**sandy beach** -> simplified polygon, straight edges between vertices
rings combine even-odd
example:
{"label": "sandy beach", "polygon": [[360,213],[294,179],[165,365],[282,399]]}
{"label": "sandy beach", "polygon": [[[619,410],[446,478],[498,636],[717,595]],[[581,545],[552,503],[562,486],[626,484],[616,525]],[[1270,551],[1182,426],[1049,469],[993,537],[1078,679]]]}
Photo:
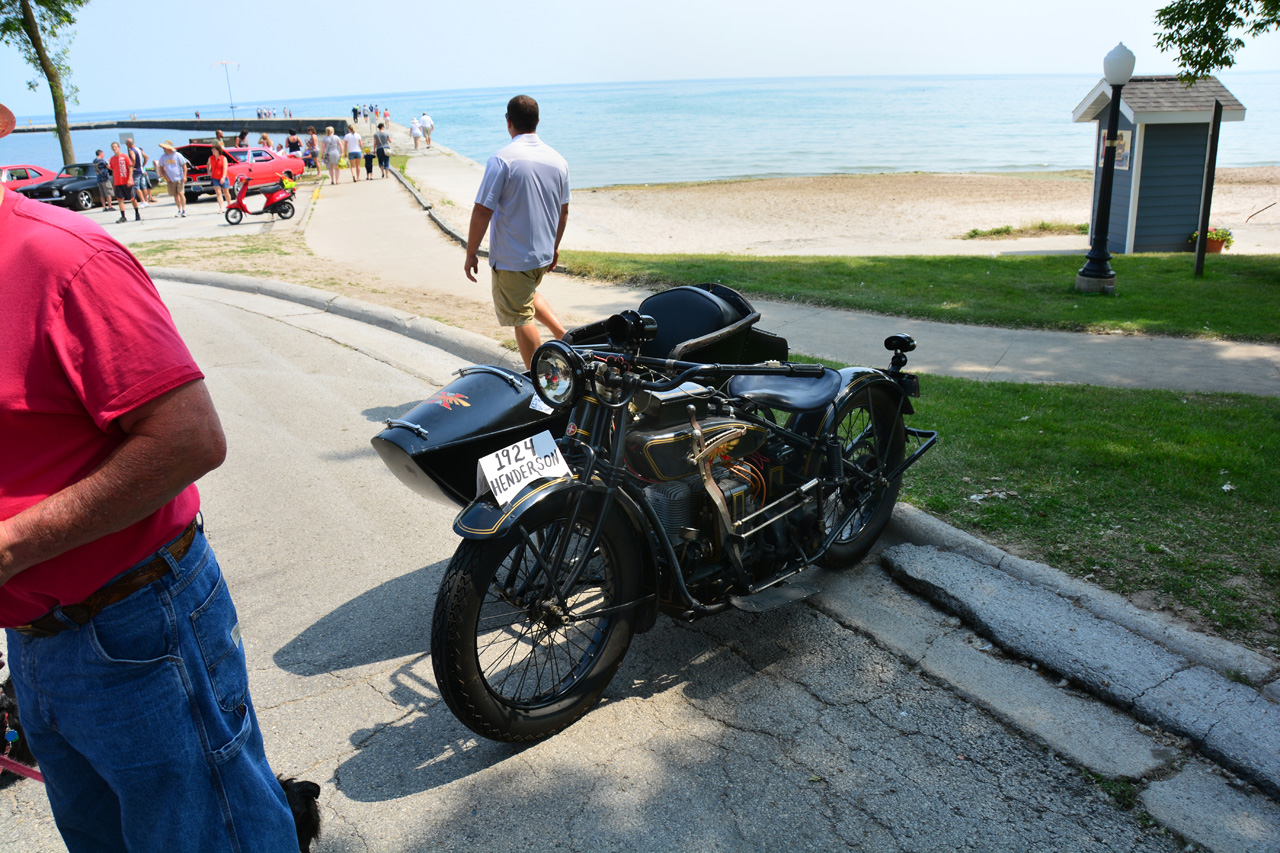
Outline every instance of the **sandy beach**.
{"label": "sandy beach", "polygon": [[[997,252],[1084,252],[1088,241],[1083,235],[965,240],[960,237],[971,229],[1034,225],[1042,221],[1076,224],[1089,221],[1092,178],[1087,169],[1072,172],[981,174],[908,173],[827,176],[575,189],[564,247],[578,250],[643,253],[733,253],[763,255],[827,254],[832,255],[982,254]],[[1280,167],[1217,170],[1212,223],[1232,228],[1236,238],[1234,253],[1280,253],[1280,205],[1256,212],[1280,200]],[[410,159],[407,172],[435,205],[437,214],[464,234],[483,166],[437,144]]]}

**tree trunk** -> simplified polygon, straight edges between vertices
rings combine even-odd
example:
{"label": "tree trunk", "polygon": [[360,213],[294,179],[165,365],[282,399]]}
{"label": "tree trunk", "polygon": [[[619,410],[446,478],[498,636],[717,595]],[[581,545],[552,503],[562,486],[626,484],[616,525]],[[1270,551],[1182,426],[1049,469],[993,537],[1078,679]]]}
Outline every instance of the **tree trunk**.
{"label": "tree trunk", "polygon": [[61,78],[57,67],[48,56],[30,0],[20,0],[22,15],[22,27],[31,43],[50,88],[56,124],[64,165],[76,162],[68,122]]}

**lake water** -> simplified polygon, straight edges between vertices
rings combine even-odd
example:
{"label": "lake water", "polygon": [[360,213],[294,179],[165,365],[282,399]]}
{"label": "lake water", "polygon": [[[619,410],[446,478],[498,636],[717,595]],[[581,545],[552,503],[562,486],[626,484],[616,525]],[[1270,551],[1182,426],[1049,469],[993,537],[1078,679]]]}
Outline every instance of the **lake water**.
{"label": "lake water", "polygon": [[[896,171],[1032,171],[1089,168],[1094,125],[1071,123],[1071,112],[1101,78],[1090,75],[803,78],[615,83],[531,87],[523,91],[539,100],[542,113],[540,135],[569,159],[574,187],[737,178]],[[390,108],[393,120],[402,124],[425,109],[436,123],[435,140],[481,163],[507,140],[503,115],[513,88],[406,93],[370,93],[331,98],[281,99],[271,107],[289,106],[297,116],[343,116],[356,101]],[[1224,123],[1219,154],[1219,166],[1280,165],[1280,72],[1227,73],[1218,76],[1249,110],[1245,122]],[[16,134],[0,141],[0,162],[54,166],[61,158],[54,134]],[[137,118],[203,117],[229,131],[234,127],[228,106],[207,104],[138,111]],[[74,132],[77,159],[85,162],[124,130]],[[184,142],[193,132],[140,130],[132,134],[153,157],[162,139]],[[123,119],[122,113],[73,113],[72,120]],[[48,116],[19,116],[19,123],[53,121]],[[255,104],[236,109],[239,118],[254,116]]]}

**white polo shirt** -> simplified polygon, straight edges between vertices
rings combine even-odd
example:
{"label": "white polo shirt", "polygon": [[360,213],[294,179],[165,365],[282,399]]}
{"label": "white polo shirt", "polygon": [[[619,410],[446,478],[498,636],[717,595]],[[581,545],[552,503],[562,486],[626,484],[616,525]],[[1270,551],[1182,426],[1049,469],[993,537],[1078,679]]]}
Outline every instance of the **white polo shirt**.
{"label": "white polo shirt", "polygon": [[570,203],[569,171],[566,160],[534,133],[520,134],[489,159],[475,202],[494,211],[490,227],[490,266],[501,270],[524,271],[549,265],[554,255],[556,233],[560,219],[561,206]]}

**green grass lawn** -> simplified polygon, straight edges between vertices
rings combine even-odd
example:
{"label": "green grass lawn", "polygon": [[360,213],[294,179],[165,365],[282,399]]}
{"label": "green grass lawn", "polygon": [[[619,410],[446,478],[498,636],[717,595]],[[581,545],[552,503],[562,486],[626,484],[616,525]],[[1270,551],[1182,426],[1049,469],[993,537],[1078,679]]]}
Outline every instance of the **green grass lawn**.
{"label": "green grass lawn", "polygon": [[1118,256],[1110,262],[1118,275],[1116,296],[1078,294],[1074,289],[1075,276],[1084,256],[764,257],[737,255],[630,255],[565,251],[560,261],[573,273],[601,279],[670,286],[710,281],[723,283],[752,296],[798,300],[820,305],[937,321],[1006,327],[1103,332],[1111,331],[1280,343],[1280,255],[1210,255],[1203,279],[1192,278],[1194,256],[1190,253]]}
{"label": "green grass lawn", "polygon": [[1210,394],[984,382],[926,375],[911,426],[940,430],[940,443],[905,475],[902,498],[955,526],[970,531],[1023,556],[1043,562],[1125,595],[1141,594],[1141,604],[1161,606],[1212,631],[1260,647],[1280,645],[1280,539],[1280,479],[1274,475],[1280,456],[1280,399],[1234,394]]}

